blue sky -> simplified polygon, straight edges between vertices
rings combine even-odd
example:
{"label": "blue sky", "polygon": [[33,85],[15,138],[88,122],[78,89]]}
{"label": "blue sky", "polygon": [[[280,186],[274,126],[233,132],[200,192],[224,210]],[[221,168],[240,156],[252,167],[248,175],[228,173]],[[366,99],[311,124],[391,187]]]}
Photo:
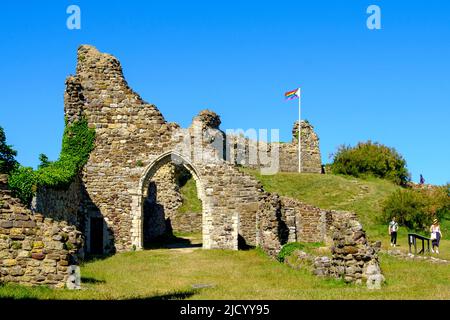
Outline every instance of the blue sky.
{"label": "blue sky", "polygon": [[[223,128],[279,128],[282,141],[290,140],[292,123],[297,119],[296,103],[283,101],[283,92],[302,86],[302,115],[312,123],[320,137],[323,163],[330,162],[330,156],[340,144],[352,144],[370,139],[396,148],[406,159],[415,182],[421,172],[428,183],[443,184],[450,181],[450,2],[445,0],[413,1],[344,0],[334,1],[113,1],[57,0],[53,1],[3,1],[0,13],[0,85],[2,98],[0,102],[0,125],[4,127],[8,140],[19,152],[18,159],[22,164],[36,167],[39,153],[46,153],[52,160],[58,157],[63,129],[63,94],[65,77],[75,72],[77,46],[90,43],[101,51],[114,54],[121,61],[127,81],[146,101],[156,104],[168,121],[175,121],[186,127],[199,110],[209,108],[221,115]],[[381,7],[382,30],[369,30],[366,26],[366,9],[371,3]],[[81,30],[70,30],[66,28],[67,6],[75,4],[81,8]]]}

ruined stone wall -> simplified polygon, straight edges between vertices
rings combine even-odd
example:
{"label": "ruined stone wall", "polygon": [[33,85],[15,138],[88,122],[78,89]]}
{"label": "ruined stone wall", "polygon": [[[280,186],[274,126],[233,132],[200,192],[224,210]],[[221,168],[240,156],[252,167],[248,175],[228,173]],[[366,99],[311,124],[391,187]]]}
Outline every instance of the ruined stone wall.
{"label": "ruined stone wall", "polygon": [[[319,137],[315,132],[313,126],[308,122],[302,120],[301,125],[301,151],[302,161],[301,172],[308,173],[322,173],[322,166],[321,155],[319,145]],[[298,120],[294,125],[292,132],[293,134],[293,138],[292,145],[295,145],[298,150]],[[289,159],[294,160],[292,157],[292,153],[289,153],[286,160],[289,161]],[[298,152],[296,152],[296,158],[298,163]]]}
{"label": "ruined stone wall", "polygon": [[43,186],[39,186],[35,197],[33,208],[36,212],[46,213],[46,217],[51,218],[57,221],[65,221],[70,224],[79,227],[81,226],[81,222],[83,218],[79,216],[79,212],[82,195],[81,182],[79,177],[76,177],[74,181],[69,185],[68,189],[51,189]]}
{"label": "ruined stone wall", "polygon": [[354,213],[320,209],[286,197],[280,197],[276,194],[267,194],[260,205],[258,220],[258,231],[259,243],[263,250],[271,256],[276,258],[283,245],[289,242],[328,242],[331,246],[332,259],[321,257],[314,260],[315,272],[319,275],[325,275],[343,279],[347,282],[359,284],[367,284],[368,289],[379,289],[384,280],[379,263],[378,254],[382,243],[370,244],[367,239],[366,234]]}
{"label": "ruined stone wall", "polygon": [[367,239],[366,234],[362,226],[358,221],[354,213],[344,212],[339,212],[341,213],[333,218],[332,233],[333,240],[331,265],[329,271],[330,275],[338,278],[342,278],[347,282],[353,282],[357,284],[366,284],[369,289],[378,289],[384,281],[384,276],[382,275],[378,257],[378,253],[382,243],[370,244]]}
{"label": "ruined stone wall", "polygon": [[20,203],[18,199],[13,197],[7,187],[7,179],[6,175],[0,175],[0,282],[9,282],[27,285],[34,285],[43,284],[53,287],[64,288],[69,277],[70,266],[78,264],[78,256],[83,253],[79,251],[82,246],[81,232],[77,231],[75,227],[64,221],[56,221],[39,214],[34,214]]}
{"label": "ruined stone wall", "polygon": [[333,215],[336,211],[320,209],[321,208],[306,204],[294,199],[286,197],[281,197],[281,205],[284,212],[285,220],[290,232],[290,239],[294,242],[322,242],[331,243],[331,233],[330,229],[332,223]]}
{"label": "ruined stone wall", "polygon": [[66,116],[73,121],[77,118],[70,115],[82,115],[86,117],[90,127],[94,127],[96,131],[96,137],[95,148],[92,152],[89,160],[83,171],[82,179],[85,186],[87,199],[83,200],[83,206],[88,217],[103,217],[109,234],[108,239],[112,243],[109,247],[109,251],[122,250],[131,247],[130,231],[132,227],[129,213],[131,206],[130,189],[135,189],[143,170],[141,163],[145,164],[148,160],[150,150],[156,154],[171,143],[168,133],[173,126],[166,123],[159,111],[153,105],[145,104],[139,96],[130,89],[124,79],[119,61],[112,56],[99,53],[95,48],[88,46],[81,46],[78,52],[77,74],[66,81],[65,108]]}
{"label": "ruined stone wall", "polygon": [[[257,141],[238,135],[226,135],[226,159],[232,163],[237,164],[254,169],[268,168],[272,165],[271,158],[278,156],[278,172],[298,172],[298,156],[299,152],[298,143],[298,120],[294,125],[292,132],[293,137],[292,142],[286,143],[267,143],[263,141]],[[322,169],[321,156],[319,144],[319,139],[312,125],[307,122],[302,121],[301,133],[302,173],[322,173]]]}
{"label": "ruined stone wall", "polygon": [[[82,181],[85,189],[81,210],[87,217],[96,216],[103,218],[107,227],[108,235],[105,240],[112,244],[108,247],[111,252],[140,248],[143,228],[142,207],[149,181],[147,181],[151,165],[162,155],[174,151],[179,141],[173,138],[180,129],[177,124],[167,123],[156,107],[143,101],[126,83],[119,61],[111,55],[101,53],[92,46],[81,46],[78,51],[77,74],[66,79],[65,112],[70,122],[82,116],[86,117],[90,127],[94,127],[96,131],[95,147],[82,173]],[[256,213],[259,194],[257,182],[222,160],[213,163],[208,155],[218,160],[214,147],[209,146],[200,152],[203,158],[193,165],[202,190],[204,247],[237,248],[237,235],[239,230],[250,243],[255,243],[256,235]],[[199,117],[211,127],[216,126],[213,118]],[[183,158],[190,159],[191,154],[183,154]],[[142,188],[144,179],[147,185]]]}
{"label": "ruined stone wall", "polygon": [[258,230],[260,238],[259,242],[264,250],[274,258],[283,245],[290,242],[323,242],[329,245],[332,241],[332,229],[333,219],[335,215],[339,215],[339,212],[331,210],[324,210],[288,197],[281,197],[276,194],[270,194],[268,192],[261,202],[258,218]]}
{"label": "ruined stone wall", "polygon": [[276,194],[271,194],[267,193],[260,203],[257,225],[258,235],[258,245],[270,256],[274,258],[276,257],[284,244],[288,242],[289,231],[283,219],[283,215],[280,197]]}

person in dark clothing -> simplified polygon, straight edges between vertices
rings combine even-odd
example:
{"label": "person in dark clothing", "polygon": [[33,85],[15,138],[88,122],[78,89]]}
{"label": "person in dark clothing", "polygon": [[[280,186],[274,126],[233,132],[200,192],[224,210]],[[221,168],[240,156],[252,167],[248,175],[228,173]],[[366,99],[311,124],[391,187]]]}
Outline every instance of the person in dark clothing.
{"label": "person in dark clothing", "polygon": [[391,237],[391,246],[396,247],[397,238],[398,224],[396,221],[396,217],[393,217],[391,222],[389,224],[389,233]]}
{"label": "person in dark clothing", "polygon": [[422,174],[420,174],[420,183],[422,186],[425,182],[425,180]]}

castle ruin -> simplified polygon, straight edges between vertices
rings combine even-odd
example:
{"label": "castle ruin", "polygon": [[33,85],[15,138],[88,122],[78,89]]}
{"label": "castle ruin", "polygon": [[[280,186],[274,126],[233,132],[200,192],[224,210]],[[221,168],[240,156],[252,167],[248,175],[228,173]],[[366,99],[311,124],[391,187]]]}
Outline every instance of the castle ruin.
{"label": "castle ruin", "polygon": [[[295,241],[333,243],[333,225],[341,213],[309,206],[293,199],[267,193],[256,179],[240,170],[236,164],[252,168],[262,168],[265,164],[260,161],[261,154],[268,155],[279,146],[280,171],[298,172],[298,123],[294,126],[292,143],[267,143],[259,154],[256,163],[251,163],[248,158],[233,157],[239,150],[252,148],[252,142],[245,138],[239,141],[219,130],[220,119],[214,112],[201,111],[189,128],[183,129],[177,124],[167,122],[157,107],[146,102],[129,87],[123,75],[120,63],[114,56],[100,52],[92,46],[83,45],[79,48],[76,74],[66,79],[64,112],[69,124],[84,118],[96,132],[95,147],[80,174],[67,189],[38,188],[34,209],[51,223],[62,224],[59,228],[67,228],[72,233],[79,230],[83,235],[84,244],[81,248],[78,239],[72,250],[57,253],[74,256],[88,254],[106,255],[124,251],[141,250],[153,239],[172,230],[183,231],[201,231],[203,249],[237,249],[241,246],[259,246],[271,256],[276,256],[283,244]],[[61,276],[48,278],[49,274],[59,275],[58,268],[49,273],[38,266],[37,272],[42,282],[26,273],[28,260],[22,264],[23,273],[11,271],[18,259],[18,252],[11,250],[11,230],[8,223],[10,208],[1,211],[5,222],[0,229],[0,233],[10,237],[4,241],[4,255],[0,256],[0,265],[12,264],[3,268],[0,280],[24,283],[47,283],[57,286],[67,280],[67,271],[62,271]],[[322,169],[317,135],[309,123],[301,122],[302,146],[302,172],[321,173]],[[183,176],[195,179],[198,197],[202,205],[201,214],[181,218],[177,211],[181,204],[178,181]],[[49,256],[51,243],[44,241],[40,249],[42,261],[60,266],[62,261],[73,261],[68,258],[56,260],[56,256]],[[33,213],[22,207],[23,212],[32,220]],[[68,241],[56,236],[53,241]],[[32,253],[27,259],[33,261]],[[359,272],[363,274],[363,263]]]}

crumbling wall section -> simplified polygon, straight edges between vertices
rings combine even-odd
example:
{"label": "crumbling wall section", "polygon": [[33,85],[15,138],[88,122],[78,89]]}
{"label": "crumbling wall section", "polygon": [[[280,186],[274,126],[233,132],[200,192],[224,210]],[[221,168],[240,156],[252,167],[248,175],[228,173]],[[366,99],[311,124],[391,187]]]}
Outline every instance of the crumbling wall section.
{"label": "crumbling wall section", "polygon": [[0,174],[0,282],[8,282],[26,285],[46,285],[57,288],[65,288],[73,265],[77,265],[79,256],[82,255],[82,234],[73,226],[64,221],[57,221],[37,213],[35,214],[21,204],[19,200],[13,197],[7,187],[7,176]]}

